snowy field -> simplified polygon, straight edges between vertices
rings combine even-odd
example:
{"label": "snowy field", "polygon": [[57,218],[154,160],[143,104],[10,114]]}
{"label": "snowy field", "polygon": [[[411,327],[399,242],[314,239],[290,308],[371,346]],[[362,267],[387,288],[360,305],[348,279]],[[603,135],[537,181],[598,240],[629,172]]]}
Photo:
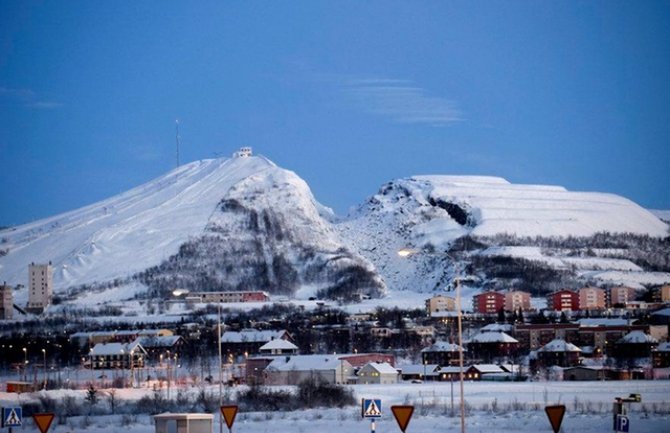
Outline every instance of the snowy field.
{"label": "snowy field", "polygon": [[[552,432],[544,410],[545,405],[564,404],[567,408],[562,428],[563,433],[573,432],[596,433],[612,431],[612,403],[615,397],[626,396],[631,393],[641,393],[642,402],[630,405],[630,432],[670,433],[670,384],[666,381],[622,381],[618,382],[537,382],[515,383],[468,382],[464,386],[467,405],[466,432]],[[381,398],[383,415],[376,423],[376,432],[400,432],[389,407],[398,404],[412,404],[416,409],[406,432],[455,432],[460,430],[458,382],[453,387],[455,408],[451,410],[451,383],[438,383],[383,385],[358,385],[352,387],[357,398]],[[289,412],[261,412],[239,413],[232,430],[236,433],[256,433],[285,432],[289,433],[328,432],[370,432],[370,421],[361,419],[359,406],[340,409],[314,409]],[[49,431],[53,433],[79,432],[102,433],[123,431],[129,433],[149,433],[154,431],[153,422],[149,415],[93,415],[88,420],[83,417],[74,417],[54,423]],[[14,394],[0,393],[0,403],[5,407],[27,402],[38,398],[39,394]],[[117,390],[119,397],[125,400],[136,400],[151,392],[147,389]],[[58,399],[70,394],[83,401],[85,391],[49,391],[50,397]],[[217,394],[219,388],[215,386],[208,390]],[[106,404],[102,398],[99,405],[102,409]],[[27,432],[34,428],[27,422]],[[219,431],[216,423],[213,431]]]}

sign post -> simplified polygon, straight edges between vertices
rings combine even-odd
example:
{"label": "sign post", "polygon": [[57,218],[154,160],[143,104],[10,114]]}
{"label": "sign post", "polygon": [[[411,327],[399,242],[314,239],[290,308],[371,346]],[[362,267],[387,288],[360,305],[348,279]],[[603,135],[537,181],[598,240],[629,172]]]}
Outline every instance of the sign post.
{"label": "sign post", "polygon": [[381,418],[382,414],[382,408],[381,399],[362,399],[361,404],[361,413],[363,418],[371,418],[371,433],[375,433],[376,426],[375,423],[375,419]]}
{"label": "sign post", "polygon": [[414,410],[414,406],[406,405],[399,405],[397,406],[391,406],[391,409],[401,431],[405,433],[406,430]]}
{"label": "sign post", "polygon": [[625,403],[636,403],[641,402],[641,394],[630,394],[629,397],[616,397],[613,406],[613,430],[617,433],[629,433],[630,419],[626,416],[628,411]]}
{"label": "sign post", "polygon": [[228,405],[226,406],[221,406],[220,410],[223,417],[230,432],[232,432],[232,428],[236,415],[238,411],[238,405]]}
{"label": "sign post", "polygon": [[566,408],[564,405],[555,405],[553,406],[546,406],[545,411],[548,417],[554,433],[558,433],[559,432]]}

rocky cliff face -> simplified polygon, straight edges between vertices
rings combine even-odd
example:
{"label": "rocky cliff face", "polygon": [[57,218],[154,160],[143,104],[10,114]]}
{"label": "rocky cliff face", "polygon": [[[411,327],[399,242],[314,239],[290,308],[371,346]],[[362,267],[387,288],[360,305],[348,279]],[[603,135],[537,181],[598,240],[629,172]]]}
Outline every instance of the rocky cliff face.
{"label": "rocky cliff face", "polygon": [[385,285],[369,262],[346,248],[330,225],[321,215],[307,185],[293,173],[277,168],[273,168],[246,178],[231,187],[214,210],[203,233],[180,246],[179,252],[162,263],[139,274],[140,280],[149,287],[152,294],[162,294],[175,288],[194,290],[265,290],[273,294],[306,296],[310,294],[329,299],[357,300],[364,296],[378,297],[384,293]]}

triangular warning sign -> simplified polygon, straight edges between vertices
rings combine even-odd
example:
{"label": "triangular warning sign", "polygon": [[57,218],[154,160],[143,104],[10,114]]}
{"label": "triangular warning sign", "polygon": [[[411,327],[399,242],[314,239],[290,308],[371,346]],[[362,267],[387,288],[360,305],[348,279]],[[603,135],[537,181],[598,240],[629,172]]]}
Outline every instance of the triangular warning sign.
{"label": "triangular warning sign", "polygon": [[391,406],[391,409],[396,420],[399,426],[401,431],[404,433],[408,425],[414,410],[414,406],[404,405],[400,406]]}
{"label": "triangular warning sign", "polygon": [[53,413],[43,413],[39,414],[33,414],[33,418],[35,423],[41,432],[42,433],[46,433],[50,427],[55,416]]}
{"label": "triangular warning sign", "polygon": [[233,425],[238,409],[238,405],[231,405],[227,406],[221,406],[220,410],[228,428],[231,429]]}
{"label": "triangular warning sign", "polygon": [[557,405],[553,406],[549,406],[545,407],[545,412],[546,412],[554,432],[555,433],[559,432],[566,407],[563,405]]}

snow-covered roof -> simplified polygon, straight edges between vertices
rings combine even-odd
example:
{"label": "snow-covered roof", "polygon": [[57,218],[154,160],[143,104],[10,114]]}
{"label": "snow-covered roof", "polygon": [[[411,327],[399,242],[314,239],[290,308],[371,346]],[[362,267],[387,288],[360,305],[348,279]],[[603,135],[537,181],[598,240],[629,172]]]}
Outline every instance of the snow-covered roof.
{"label": "snow-covered roof", "polygon": [[[450,374],[456,374],[460,372],[460,367],[458,366],[447,366],[440,368],[437,373],[443,374],[441,373]],[[468,368],[464,367],[463,371],[468,370],[466,369]]]}
{"label": "snow-covered roof", "polygon": [[98,343],[92,348],[90,352],[90,356],[104,356],[121,355],[125,355],[139,351],[145,352],[144,350],[139,342],[139,339],[138,339],[130,343]]}
{"label": "snow-covered roof", "polygon": [[393,374],[397,375],[398,374],[398,370],[389,364],[385,362],[380,363],[376,362],[371,362],[367,364],[363,368],[369,367],[377,371],[378,373],[383,374]]}
{"label": "snow-covered roof", "polygon": [[513,326],[510,324],[505,324],[491,323],[481,328],[480,332],[510,332],[513,330]]}
{"label": "snow-covered roof", "polygon": [[502,373],[506,373],[507,372],[497,365],[493,364],[476,364],[472,366],[482,374]]}
{"label": "snow-covered roof", "polygon": [[653,316],[670,316],[670,308],[665,308],[650,314]]}
{"label": "snow-covered roof", "polygon": [[146,329],[142,330],[121,330],[101,331],[79,332],[74,333],[70,335],[70,338],[81,339],[85,338],[102,337],[125,336],[158,336],[161,334],[166,332],[166,330],[158,329]]}
{"label": "snow-covered roof", "polygon": [[336,355],[293,355],[291,356],[284,356],[278,357],[267,366],[267,370],[272,371],[287,371],[332,370],[338,368],[342,368],[343,364],[350,367],[348,361],[341,359]]}
{"label": "snow-covered roof", "polygon": [[147,337],[141,337],[140,340],[141,345],[145,348],[164,347],[171,347],[175,345],[181,338],[180,336],[151,336]]}
{"label": "snow-covered roof", "polygon": [[600,365],[581,365],[579,366],[565,367],[564,370],[573,370],[580,369],[598,371],[603,370],[606,368],[604,366]]}
{"label": "snow-covered roof", "polygon": [[580,327],[609,326],[623,326],[628,325],[628,320],[621,318],[584,318],[576,321],[575,323],[579,324]]}
{"label": "snow-covered roof", "polygon": [[298,346],[286,340],[280,339],[274,339],[265,344],[258,349],[262,351],[279,350],[297,350]]}
{"label": "snow-covered roof", "polygon": [[645,333],[642,331],[632,331],[623,337],[616,343],[635,344],[647,344],[658,343],[658,340],[650,335]]}
{"label": "snow-covered roof", "polygon": [[244,329],[238,332],[236,331],[227,331],[222,334],[221,341],[223,343],[231,343],[268,342],[275,339],[280,339],[288,332],[285,330],[266,330]]}
{"label": "snow-covered roof", "polygon": [[431,312],[430,316],[434,318],[454,318],[458,316],[458,312],[456,311],[435,311]]}
{"label": "snow-covered roof", "polygon": [[581,349],[575,345],[566,341],[562,339],[555,339],[550,342],[538,350],[538,352],[581,352]]}
{"label": "snow-covered roof", "polygon": [[670,352],[670,342],[662,342],[664,343],[660,343],[655,349],[655,351],[660,352]]}
{"label": "snow-covered roof", "polygon": [[439,364],[406,364],[408,365],[403,365],[399,367],[403,375],[423,375],[425,371],[426,375],[429,375],[436,372],[439,367]]}
{"label": "snow-covered roof", "polygon": [[467,343],[518,343],[518,340],[517,340],[503,332],[490,331],[492,332],[484,332],[477,334],[470,339]]}
{"label": "snow-covered roof", "polygon": [[456,344],[451,343],[442,341],[437,341],[432,345],[421,350],[422,353],[433,352],[458,352],[460,346]]}

